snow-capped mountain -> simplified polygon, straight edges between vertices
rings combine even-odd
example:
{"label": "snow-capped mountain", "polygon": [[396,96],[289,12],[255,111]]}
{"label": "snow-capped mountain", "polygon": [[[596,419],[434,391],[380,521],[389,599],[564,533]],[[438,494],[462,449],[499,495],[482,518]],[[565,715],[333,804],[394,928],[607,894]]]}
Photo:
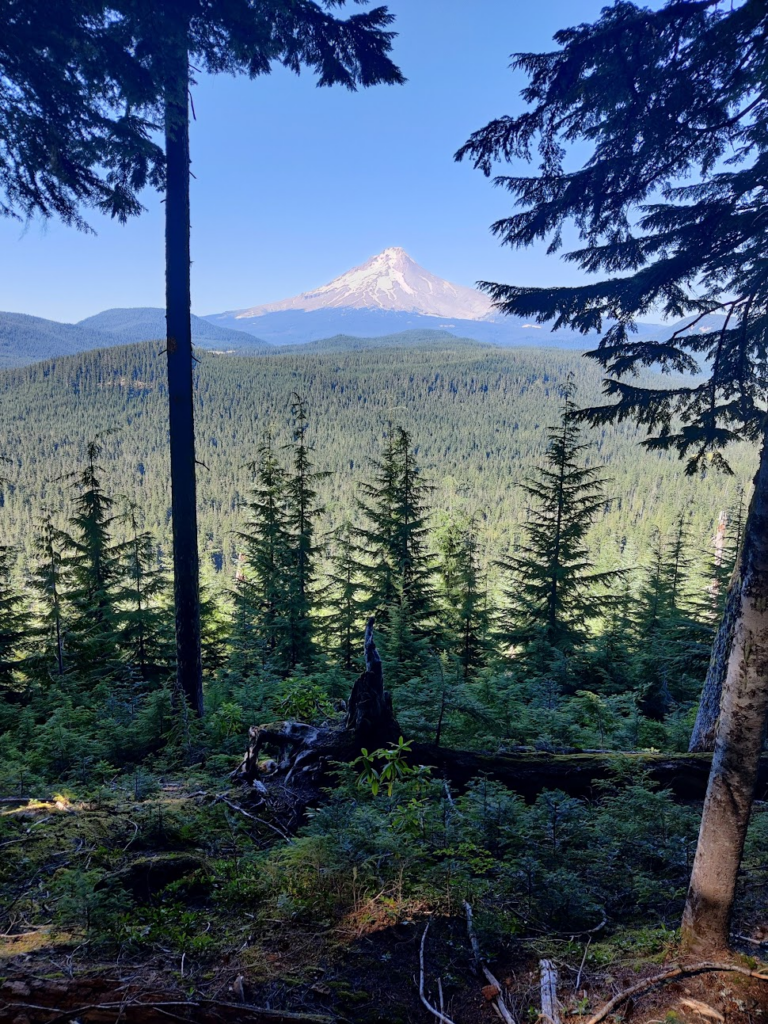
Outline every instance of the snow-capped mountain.
{"label": "snow-capped mountain", "polygon": [[445,281],[418,265],[401,247],[391,247],[319,288],[285,300],[231,312],[221,316],[240,321],[278,312],[338,309],[365,309],[417,314],[445,319],[478,320],[486,318],[493,313],[490,300],[477,290]]}

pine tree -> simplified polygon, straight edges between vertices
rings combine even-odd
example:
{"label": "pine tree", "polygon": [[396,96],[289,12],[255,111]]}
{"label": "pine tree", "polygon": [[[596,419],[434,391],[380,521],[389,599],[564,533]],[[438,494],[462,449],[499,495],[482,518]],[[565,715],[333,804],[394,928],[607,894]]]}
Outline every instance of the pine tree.
{"label": "pine tree", "polygon": [[267,436],[259,448],[257,460],[249,467],[255,478],[247,505],[247,521],[245,530],[237,534],[243,546],[243,563],[239,566],[234,597],[235,601],[234,644],[246,675],[260,665],[267,664],[281,671],[289,666],[289,576],[291,565],[290,537],[286,504],[288,482],[286,473],[275,454],[271,434]]}
{"label": "pine tree", "polygon": [[487,583],[482,579],[478,556],[475,523],[473,519],[463,524],[452,521],[437,541],[440,558],[438,570],[443,645],[459,663],[464,681],[471,679],[486,665],[491,652],[491,614],[488,606]]}
{"label": "pine tree", "polygon": [[436,637],[436,612],[432,580],[434,561],[427,549],[428,519],[426,497],[430,489],[420,478],[411,435],[399,427],[388,431],[383,458],[374,464],[376,475],[374,482],[362,485],[363,498],[357,502],[367,524],[357,530],[357,536],[364,555],[363,579],[369,595],[367,608],[376,615],[382,638],[382,648],[387,665],[388,679],[395,685],[419,674],[427,659],[429,646]]}
{"label": "pine tree", "polygon": [[326,574],[326,584],[322,594],[324,615],[322,621],[326,649],[334,661],[346,671],[351,672],[358,670],[361,662],[360,627],[366,616],[366,606],[361,594],[359,552],[354,541],[354,530],[351,523],[345,522],[334,533],[335,548],[329,569]]}
{"label": "pine tree", "polygon": [[[22,646],[27,638],[29,623],[19,594],[13,582],[11,568],[12,551],[7,545],[0,545],[0,688],[12,688],[14,684],[14,675]],[[0,485],[6,482],[0,477]]]}
{"label": "pine tree", "polygon": [[657,531],[654,538],[651,561],[645,571],[637,598],[633,633],[634,671],[642,696],[642,708],[649,716],[660,718],[669,711],[672,704],[691,699],[700,685],[708,660],[707,632],[695,613],[694,603],[690,597],[690,579],[692,560],[688,550],[686,520],[681,515],[670,538],[666,539]]}
{"label": "pine tree", "polygon": [[313,613],[313,587],[316,577],[316,561],[319,550],[314,537],[316,522],[325,509],[317,505],[317,482],[328,474],[315,471],[311,459],[312,449],[307,442],[308,417],[306,401],[294,393],[291,413],[294,419],[292,454],[293,470],[286,483],[286,524],[290,534],[290,560],[286,581],[288,588],[288,667],[292,669],[299,665],[307,669],[311,668],[316,658]]}
{"label": "pine tree", "polygon": [[135,503],[129,501],[122,518],[129,531],[129,539],[118,548],[120,586],[116,596],[119,606],[117,643],[122,657],[131,668],[135,668],[144,682],[155,679],[171,661],[172,653],[167,629],[168,609],[162,599],[167,591],[167,581],[157,561],[155,545],[151,534],[142,528],[140,511]]}
{"label": "pine tree", "polygon": [[69,646],[74,666],[85,679],[99,680],[105,678],[116,669],[119,620],[117,597],[120,578],[119,549],[112,539],[112,527],[115,519],[114,501],[103,489],[99,475],[101,469],[96,462],[104,449],[99,441],[91,441],[86,448],[86,466],[80,474],[74,474],[72,485],[76,493],[73,515],[69,518],[67,537],[67,552],[64,557],[66,600],[69,610]]}
{"label": "pine tree", "polygon": [[65,638],[66,634],[64,605],[65,573],[64,555],[69,539],[65,533],[55,527],[50,510],[45,509],[37,538],[34,566],[30,579],[30,584],[39,604],[38,613],[39,624],[36,630],[36,636],[42,647],[41,659],[47,673],[52,651],[55,659],[55,671],[58,676],[63,676],[65,671]]}
{"label": "pine tree", "polygon": [[596,572],[588,551],[587,535],[599,511],[605,507],[604,483],[600,468],[583,464],[583,453],[591,446],[581,442],[572,385],[564,387],[561,424],[548,432],[549,443],[544,464],[534,479],[522,486],[532,501],[524,531],[526,539],[517,552],[498,563],[511,581],[505,592],[510,609],[502,635],[505,641],[519,648],[521,654],[541,671],[546,671],[550,663],[570,658],[588,639],[588,621],[607,614],[611,601],[596,590],[621,577],[621,571]]}
{"label": "pine tree", "polygon": [[356,528],[355,535],[361,550],[366,556],[366,564],[363,571],[365,586],[369,596],[366,611],[376,613],[379,629],[385,627],[389,616],[389,610],[397,604],[398,592],[394,552],[394,543],[399,471],[395,448],[395,430],[390,422],[385,435],[383,455],[379,460],[372,460],[373,480],[361,482],[359,489],[362,497],[357,499],[357,507],[367,525]]}
{"label": "pine tree", "polygon": [[13,582],[11,568],[11,549],[5,546],[0,546],[0,689],[15,689],[14,676],[19,667],[18,663],[23,648],[28,640],[29,628],[28,619],[19,593]]}

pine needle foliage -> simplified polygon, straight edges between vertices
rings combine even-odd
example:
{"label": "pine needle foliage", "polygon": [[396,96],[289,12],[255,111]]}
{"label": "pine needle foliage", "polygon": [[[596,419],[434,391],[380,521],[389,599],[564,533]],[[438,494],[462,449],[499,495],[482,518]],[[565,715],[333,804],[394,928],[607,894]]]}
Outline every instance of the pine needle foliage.
{"label": "pine needle foliage", "polygon": [[525,540],[517,551],[498,563],[509,579],[506,594],[510,609],[503,635],[504,641],[547,661],[552,651],[567,656],[587,641],[587,623],[605,614],[609,600],[596,592],[622,575],[621,570],[595,571],[587,542],[587,536],[595,518],[607,503],[601,467],[584,465],[583,455],[591,445],[581,442],[572,385],[565,385],[560,425],[548,431],[549,442],[544,465],[523,487],[530,500],[528,519],[524,527]]}
{"label": "pine needle foliage", "polygon": [[434,586],[433,582],[434,560],[427,546],[429,513],[427,497],[431,489],[421,478],[411,434],[403,428],[390,426],[385,439],[385,448],[382,458],[373,462],[374,480],[361,486],[358,507],[364,518],[364,524],[355,533],[363,555],[362,571],[368,596],[367,607],[376,617],[382,632],[382,648],[390,680],[401,683],[419,674],[426,662],[430,642],[436,638]]}
{"label": "pine needle foliage", "polygon": [[291,559],[289,526],[286,505],[287,475],[275,451],[271,435],[267,434],[259,448],[257,460],[250,465],[254,480],[249,500],[245,504],[247,514],[246,529],[236,535],[242,546],[243,563],[239,566],[234,595],[235,613],[233,641],[239,662],[246,675],[258,665],[270,665],[279,669],[288,667],[288,617],[286,580]]}
{"label": "pine needle foliage", "polygon": [[119,604],[119,619],[117,642],[123,659],[145,682],[163,673],[173,661],[172,639],[168,631],[168,581],[158,563],[155,544],[150,532],[143,528],[140,510],[136,503],[128,501],[122,516],[129,531],[128,540],[118,548],[121,581],[117,597]]}
{"label": "pine needle foliage", "polygon": [[321,626],[325,641],[325,647],[331,658],[348,673],[360,668],[360,624],[365,621],[366,606],[362,593],[361,570],[359,560],[359,550],[354,540],[354,528],[348,520],[335,531],[333,539],[333,554],[322,594],[323,612]]}
{"label": "pine needle foliage", "polygon": [[100,440],[92,440],[86,447],[86,465],[80,473],[73,474],[72,485],[75,492],[73,512],[68,522],[67,549],[64,559],[67,603],[69,607],[69,640],[73,657],[79,670],[97,679],[104,678],[114,669],[117,657],[117,636],[120,625],[116,591],[121,579],[120,548],[112,539],[112,529],[116,517],[114,499],[105,492],[100,477],[102,470],[96,461],[104,450]]}
{"label": "pine needle foliage", "polygon": [[[580,330],[606,332],[591,355],[607,372],[604,390],[611,404],[587,408],[580,414],[594,425],[633,419],[648,431],[647,447],[676,450],[691,474],[709,465],[730,469],[721,450],[737,439],[756,440],[763,431],[768,390],[768,223],[763,212],[768,202],[768,11],[764,3],[711,0],[670,0],[657,10],[618,0],[594,22],[557,32],[552,53],[516,55],[513,66],[527,74],[524,114],[499,118],[474,134],[457,153],[490,176],[497,161],[539,161],[536,174],[502,174],[495,181],[512,195],[518,210],[492,226],[502,243],[518,248],[546,239],[552,252],[562,248],[564,226],[573,224],[583,245],[565,253],[565,259],[601,279],[576,287],[535,288],[483,282],[500,311]],[[689,324],[648,340],[635,338],[637,320],[654,311],[675,320],[687,316]],[[643,367],[652,366],[696,378],[639,386],[632,378]],[[576,171],[566,165],[570,144],[578,142],[589,151]]]}
{"label": "pine needle foliage", "polygon": [[439,562],[438,569],[438,598],[442,631],[442,645],[458,663],[463,681],[474,678],[480,670],[486,666],[492,654],[491,631],[491,616],[488,599],[488,586],[479,561],[476,519],[472,518],[463,523],[452,521],[438,539]]}
{"label": "pine needle foliage", "polygon": [[[44,509],[37,535],[33,566],[30,576],[30,586],[37,603],[37,622],[35,632],[35,660],[43,667],[46,674],[64,675],[65,663],[66,611],[64,601],[65,583],[64,555],[68,539],[66,534],[55,526],[51,510]],[[51,671],[51,661],[55,661],[55,668]]]}
{"label": "pine needle foliage", "polygon": [[307,443],[308,413],[306,400],[294,393],[291,409],[293,419],[292,470],[286,481],[286,524],[289,531],[289,565],[286,581],[289,593],[288,604],[288,667],[292,669],[299,665],[311,669],[316,658],[315,630],[312,615],[313,589],[316,579],[316,565],[319,547],[315,540],[315,523],[325,510],[317,501],[317,484],[329,474],[314,470],[312,460],[313,447]]}

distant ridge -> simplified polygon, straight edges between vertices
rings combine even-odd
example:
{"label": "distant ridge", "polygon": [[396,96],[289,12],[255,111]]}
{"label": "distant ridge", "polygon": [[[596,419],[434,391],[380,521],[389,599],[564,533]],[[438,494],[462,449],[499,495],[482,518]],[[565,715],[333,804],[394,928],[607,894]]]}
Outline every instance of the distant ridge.
{"label": "distant ridge", "polygon": [[[121,344],[150,340],[164,339],[166,335],[165,309],[156,307],[109,308],[108,309],[78,322],[76,326],[106,333],[120,339]],[[192,342],[201,347],[223,346],[229,348],[249,348],[266,347],[267,343],[251,334],[216,325],[198,316],[191,315]]]}
{"label": "distant ridge", "polygon": [[[165,310],[158,308],[139,308],[131,309],[109,309],[75,324],[63,323],[21,313],[0,312],[0,370],[25,366],[39,361],[73,355],[86,351],[143,341],[161,340],[165,338]],[[202,318],[192,316],[192,342],[200,348],[251,351],[268,349],[269,345],[253,335],[212,325]]]}
{"label": "distant ridge", "polygon": [[83,351],[121,344],[120,340],[111,335],[73,324],[62,323],[20,313],[0,312],[0,368],[7,369],[25,366],[38,361],[73,355]]}

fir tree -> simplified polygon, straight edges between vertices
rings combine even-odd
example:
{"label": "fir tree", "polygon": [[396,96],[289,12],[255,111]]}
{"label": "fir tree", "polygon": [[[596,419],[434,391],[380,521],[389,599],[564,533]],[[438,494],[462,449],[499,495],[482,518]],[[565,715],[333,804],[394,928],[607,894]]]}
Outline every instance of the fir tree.
{"label": "fir tree", "polygon": [[543,671],[552,662],[568,658],[588,640],[587,623],[607,613],[611,601],[596,590],[620,576],[621,571],[596,572],[588,551],[586,538],[595,518],[606,502],[600,468],[583,464],[582,455],[590,446],[580,441],[572,385],[564,387],[563,408],[560,425],[550,430],[545,465],[524,488],[532,502],[524,529],[526,539],[518,551],[498,563],[512,581],[505,591],[510,607],[509,622],[502,634],[506,641],[522,649],[522,653]]}
{"label": "fir tree", "polygon": [[467,681],[486,665],[491,649],[490,636],[491,616],[488,604],[487,583],[482,579],[478,557],[475,521],[471,520],[464,524],[451,522],[437,541],[440,558],[438,570],[443,645],[459,663],[463,679]]}
{"label": "fir tree", "polygon": [[86,466],[81,473],[75,475],[72,485],[76,492],[73,513],[68,522],[67,544],[68,550],[64,557],[66,598],[69,609],[69,640],[71,653],[76,669],[86,677],[100,679],[108,675],[116,666],[119,617],[117,605],[117,590],[120,579],[119,549],[112,539],[112,527],[115,519],[114,501],[103,489],[99,475],[101,470],[96,461],[104,449],[99,441],[91,441],[86,448]]}
{"label": "fir tree", "polygon": [[359,552],[354,541],[354,531],[351,523],[345,522],[334,533],[335,548],[329,569],[326,574],[326,585],[322,594],[324,615],[322,621],[326,648],[335,662],[348,672],[358,670],[361,659],[360,627],[366,616],[366,606],[361,594]]}
{"label": "fir tree", "polygon": [[315,582],[318,547],[315,541],[315,523],[324,510],[317,502],[317,482],[325,477],[326,473],[314,471],[311,458],[312,448],[308,445],[306,437],[308,426],[307,403],[295,393],[291,411],[294,420],[292,454],[293,470],[286,482],[286,524],[290,534],[290,557],[287,577],[288,641],[288,667],[292,669],[299,665],[311,669],[316,656],[313,617],[313,586]]}
{"label": "fir tree", "polygon": [[267,664],[279,669],[287,668],[289,660],[289,575],[291,563],[290,537],[286,507],[287,476],[275,453],[271,435],[267,435],[259,449],[257,460],[249,467],[255,478],[250,497],[246,504],[247,516],[246,529],[237,535],[243,546],[243,563],[239,566],[234,597],[235,601],[234,644],[246,675],[258,665]]}
{"label": "fir tree", "polygon": [[420,478],[411,435],[400,427],[388,431],[383,459],[373,464],[377,474],[374,482],[362,485],[363,498],[357,503],[368,524],[357,531],[366,564],[363,569],[370,611],[374,612],[382,631],[382,647],[388,667],[388,678],[394,683],[408,681],[424,667],[429,645],[436,637],[435,604],[432,582],[433,560],[427,549],[428,519],[426,497],[430,489]]}
{"label": "fir tree", "polygon": [[398,592],[394,553],[394,543],[399,471],[395,448],[395,433],[391,422],[385,434],[384,449],[381,459],[372,460],[373,480],[362,482],[359,489],[362,497],[357,499],[357,507],[366,525],[356,529],[355,533],[360,549],[367,556],[364,571],[365,586],[369,596],[367,611],[375,611],[379,627],[384,627],[388,618],[389,610],[396,604]]}
{"label": "fir tree", "polygon": [[[21,647],[28,632],[28,620],[12,578],[11,565],[12,551],[7,545],[0,545],[0,688],[10,688],[13,684],[13,677]],[[6,482],[0,476],[0,485]]]}
{"label": "fir tree", "polygon": [[706,631],[696,616],[689,595],[692,560],[688,551],[685,518],[681,516],[671,537],[667,541],[657,532],[654,541],[651,562],[647,568],[637,597],[634,627],[634,661],[633,670],[642,694],[643,711],[652,717],[660,718],[669,711],[673,703],[692,699],[704,675],[709,654]]}
{"label": "fir tree", "polygon": [[117,634],[117,642],[122,657],[130,667],[136,668],[143,682],[155,678],[171,660],[170,638],[167,632],[168,607],[162,599],[168,590],[166,580],[157,560],[155,546],[151,534],[142,528],[140,511],[135,503],[129,502],[122,518],[129,531],[129,538],[117,551],[121,584],[117,596],[119,604],[119,620]]}
{"label": "fir tree", "polygon": [[64,554],[69,538],[55,526],[50,510],[45,510],[37,537],[34,567],[29,581],[39,603],[37,637],[42,643],[42,659],[47,671],[51,649],[55,658],[56,674],[63,677],[65,670],[65,625],[63,596],[65,584],[64,577],[65,573]]}
{"label": "fir tree", "polygon": [[0,546],[0,689],[14,688],[14,675],[19,667],[18,663],[22,648],[28,640],[29,630],[28,618],[19,593],[13,582],[11,568],[11,550],[5,546]]}

